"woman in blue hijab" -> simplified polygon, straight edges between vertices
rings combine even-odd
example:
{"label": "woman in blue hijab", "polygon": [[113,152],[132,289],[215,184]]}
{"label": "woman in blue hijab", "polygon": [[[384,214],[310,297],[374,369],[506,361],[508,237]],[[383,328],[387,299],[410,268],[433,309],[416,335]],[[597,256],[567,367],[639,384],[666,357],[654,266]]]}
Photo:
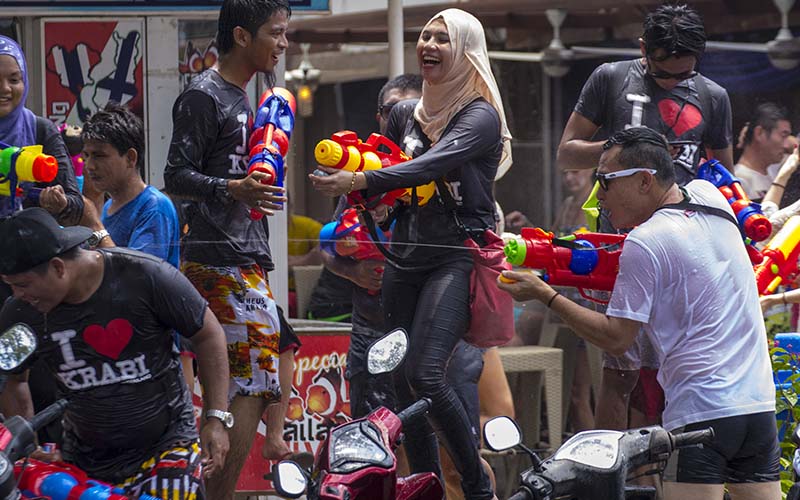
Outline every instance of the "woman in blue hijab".
{"label": "woman in blue hijab", "polygon": [[[27,68],[24,55],[18,44],[14,40],[0,35],[0,141],[8,145],[20,147],[39,144],[43,146],[43,152],[56,158],[58,162],[58,173],[53,182],[35,186],[42,189],[38,200],[27,198],[22,202],[23,207],[39,205],[47,210],[64,225],[75,225],[80,221],[84,205],[82,196],[78,188],[72,165],[62,138],[55,126],[48,119],[36,116],[32,111],[25,107],[29,86]],[[0,199],[0,215],[7,215],[17,207],[6,199]]]}

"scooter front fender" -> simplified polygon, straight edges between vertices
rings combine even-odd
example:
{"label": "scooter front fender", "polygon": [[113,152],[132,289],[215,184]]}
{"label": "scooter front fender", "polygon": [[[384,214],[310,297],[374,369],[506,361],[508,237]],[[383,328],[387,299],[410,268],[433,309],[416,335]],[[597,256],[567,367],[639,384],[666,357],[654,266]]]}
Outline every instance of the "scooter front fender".
{"label": "scooter front fender", "polygon": [[425,473],[420,473],[398,479],[395,500],[441,500],[444,495],[444,490],[437,476],[434,473],[429,472]]}

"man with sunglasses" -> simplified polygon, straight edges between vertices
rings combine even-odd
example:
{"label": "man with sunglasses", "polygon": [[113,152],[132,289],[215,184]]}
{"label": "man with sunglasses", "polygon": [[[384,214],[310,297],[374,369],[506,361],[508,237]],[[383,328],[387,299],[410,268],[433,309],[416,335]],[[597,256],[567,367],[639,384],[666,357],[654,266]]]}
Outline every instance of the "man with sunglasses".
{"label": "man with sunglasses", "polygon": [[[646,126],[664,135],[671,143],[677,184],[682,186],[694,178],[701,157],[715,157],[731,169],[733,165],[731,110],[729,99],[723,88],[696,72],[696,66],[705,49],[706,37],[701,17],[686,5],[663,5],[645,18],[640,40],[641,58],[604,64],[597,68],[586,83],[564,130],[558,150],[558,166],[565,170],[595,168],[602,152],[603,138],[630,127]],[[628,429],[628,407],[638,410],[629,426],[638,426],[657,422],[663,403],[663,396],[655,380],[655,372],[658,368],[655,354],[645,339],[622,357],[604,356],[604,374],[596,411],[596,424],[602,428]],[[602,212],[599,227],[604,231],[610,230]]]}
{"label": "man with sunglasses", "polygon": [[547,305],[581,337],[616,355],[624,353],[644,333],[654,346],[661,366],[658,377],[665,390],[667,405],[663,415],[663,426],[672,432],[715,428],[715,437],[708,446],[678,450],[670,458],[664,473],[664,491],[666,500],[722,500],[726,487],[733,500],[780,500],[779,453],[774,416],[775,394],[764,326],[751,266],[732,212],[723,196],[708,181],[696,180],[682,188],[677,185],[667,142],[659,133],[645,127],[635,127],[616,133],[605,145],[596,176],[600,186],[597,197],[615,228],[635,227],[627,236],[620,258],[618,276],[605,314],[582,307],[552,289],[548,284],[529,272],[503,272],[514,283],[497,283],[519,301],[537,299]]}

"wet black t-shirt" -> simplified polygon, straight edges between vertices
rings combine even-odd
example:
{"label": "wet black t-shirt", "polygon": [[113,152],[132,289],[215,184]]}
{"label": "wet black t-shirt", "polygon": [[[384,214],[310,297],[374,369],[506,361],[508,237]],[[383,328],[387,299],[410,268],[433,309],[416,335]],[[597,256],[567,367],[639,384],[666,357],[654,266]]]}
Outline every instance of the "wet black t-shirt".
{"label": "wet black t-shirt", "polygon": [[[365,172],[369,194],[386,192],[396,189],[423,185],[438,179],[445,179],[456,204],[458,217],[467,228],[474,230],[495,229],[495,208],[492,187],[502,152],[499,117],[495,109],[483,98],[479,98],[469,104],[452,118],[437,144],[433,145],[412,116],[417,100],[403,101],[394,106],[388,123],[386,136],[401,147],[413,159],[388,168]],[[401,265],[434,266],[453,255],[463,252],[449,247],[463,247],[463,236],[458,229],[452,215],[438,195],[418,209],[407,204],[397,208],[397,222],[392,234],[392,242],[419,243],[436,246],[392,246],[395,251],[403,253],[405,248],[412,249]]]}
{"label": "wet black t-shirt", "polygon": [[134,474],[143,461],[179,442],[197,439],[192,403],[173,346],[172,329],[190,337],[202,328],[206,302],[178,270],[160,259],[125,248],[100,249],[104,261],[103,281],[97,291],[82,304],[61,304],[45,316],[18,298],[9,300],[0,313],[0,332],[18,322],[29,324],[37,334],[39,345],[37,352],[55,378],[57,386],[70,402],[64,416],[64,456],[94,478],[116,483]]}
{"label": "wet black t-shirt", "polygon": [[253,221],[249,218],[250,207],[240,201],[226,200],[220,196],[219,186],[229,179],[240,179],[247,175],[248,143],[253,121],[253,115],[246,93],[239,87],[226,81],[215,70],[208,70],[192,81],[178,98],[173,108],[173,132],[164,175],[167,191],[176,196],[192,200],[185,208],[189,231],[182,242],[185,260],[211,265],[228,266],[243,266],[258,263],[268,272],[273,269],[265,222]]}
{"label": "wet black t-shirt", "polygon": [[[646,126],[666,136],[668,140],[692,141],[682,146],[675,159],[677,183],[682,185],[694,179],[704,146],[717,150],[726,149],[732,142],[731,107],[727,92],[717,84],[701,75],[681,82],[671,90],[664,90],[650,77],[645,74],[644,67],[638,59],[603,64],[594,71],[583,87],[574,111],[601,128],[601,134],[609,136],[630,126]],[[701,84],[707,89],[708,96],[704,98],[701,93],[706,93]]]}

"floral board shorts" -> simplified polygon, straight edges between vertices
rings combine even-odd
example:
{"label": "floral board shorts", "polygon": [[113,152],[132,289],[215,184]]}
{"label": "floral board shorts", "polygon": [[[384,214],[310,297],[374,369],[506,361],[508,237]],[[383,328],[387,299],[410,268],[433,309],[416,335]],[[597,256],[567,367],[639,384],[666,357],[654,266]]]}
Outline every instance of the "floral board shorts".
{"label": "floral board shorts", "polygon": [[117,486],[123,489],[127,495],[137,498],[142,494],[146,494],[162,500],[205,500],[205,492],[201,476],[201,451],[198,443],[194,442],[183,446],[177,446],[143,462],[138,472]]}
{"label": "floral board shorts", "polygon": [[280,321],[277,307],[264,272],[258,265],[240,267],[232,266],[210,266],[193,262],[183,262],[181,270],[208,302],[210,308],[219,321],[226,335],[231,382],[228,395],[229,403],[236,395],[264,397],[270,403],[281,401],[281,393],[278,375],[279,361]]}

